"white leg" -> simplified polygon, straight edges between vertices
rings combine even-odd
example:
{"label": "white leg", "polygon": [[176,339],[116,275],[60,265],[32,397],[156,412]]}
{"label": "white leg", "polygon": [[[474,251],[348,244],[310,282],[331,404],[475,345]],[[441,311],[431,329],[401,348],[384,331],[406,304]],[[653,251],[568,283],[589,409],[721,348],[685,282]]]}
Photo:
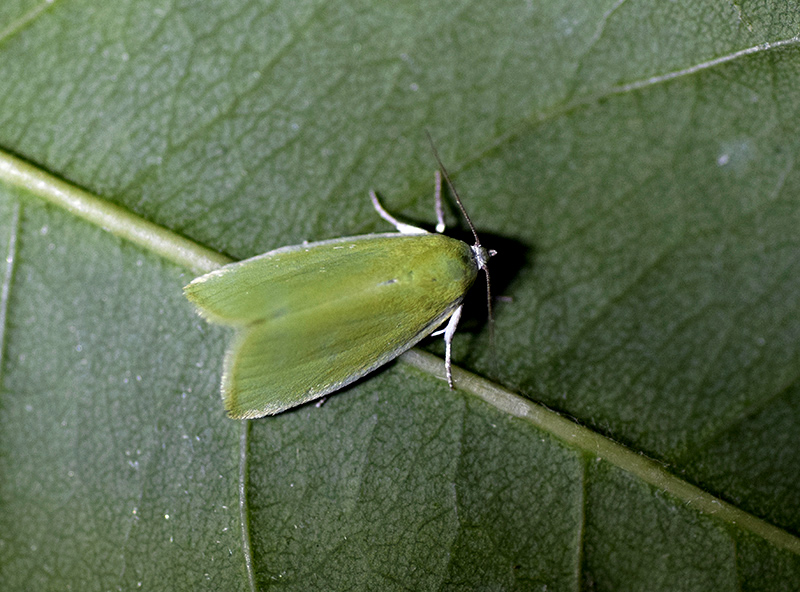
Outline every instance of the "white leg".
{"label": "white leg", "polygon": [[450,318],[448,323],[444,331],[444,336],[446,349],[445,360],[445,367],[448,384],[451,389],[454,389],[454,385],[452,377],[451,362],[451,345],[462,311],[463,305],[460,305],[454,312]]}
{"label": "white leg", "polygon": [[444,213],[441,195],[441,174],[438,168],[435,172],[435,191],[434,195],[435,201],[435,208],[437,220],[436,232],[443,233],[445,229]]}
{"label": "white leg", "polygon": [[421,228],[400,222],[388,213],[381,205],[374,191],[370,189],[370,197],[374,207],[380,216],[382,218],[394,226],[400,233],[407,234],[425,234],[428,232]]}

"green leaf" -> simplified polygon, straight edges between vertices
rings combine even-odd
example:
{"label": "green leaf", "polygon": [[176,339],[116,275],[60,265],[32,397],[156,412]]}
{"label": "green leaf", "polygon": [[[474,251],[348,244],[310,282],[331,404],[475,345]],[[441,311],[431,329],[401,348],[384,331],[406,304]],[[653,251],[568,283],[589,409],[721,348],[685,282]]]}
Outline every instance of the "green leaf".
{"label": "green leaf", "polygon": [[[0,310],[0,590],[498,589],[597,590],[793,590],[800,579],[800,234],[800,74],[800,11],[786,3],[639,2],[439,3],[212,2],[15,2],[0,6],[0,242],[5,256]],[[390,212],[416,223],[432,223],[433,161],[424,131],[429,129],[487,246],[500,251],[492,262],[497,338],[493,356],[478,289],[454,345],[455,363],[485,378],[458,371],[454,393],[440,379],[443,361],[418,351],[324,402],[251,423],[225,419],[217,388],[227,333],[198,319],[180,290],[193,276],[226,261],[309,240],[390,230],[372,211],[366,191],[376,188]]]}

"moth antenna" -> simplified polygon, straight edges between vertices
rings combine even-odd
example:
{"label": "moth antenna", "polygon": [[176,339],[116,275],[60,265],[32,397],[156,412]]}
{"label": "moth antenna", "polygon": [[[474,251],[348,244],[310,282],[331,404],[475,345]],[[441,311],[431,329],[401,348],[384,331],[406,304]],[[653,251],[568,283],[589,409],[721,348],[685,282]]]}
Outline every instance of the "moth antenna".
{"label": "moth antenna", "polygon": [[[490,348],[493,353],[495,350],[495,327],[491,291],[490,277],[487,265],[489,257],[496,255],[496,251],[492,250],[485,250],[482,246],[477,231],[470,218],[439,155],[430,133],[427,129],[426,134],[428,138],[435,158],[446,182],[455,199],[457,204],[473,235],[475,240],[475,244],[473,249],[479,261],[480,268],[484,271],[486,279],[487,301],[487,311],[490,339]],[[494,352],[492,355],[494,360]]]}
{"label": "moth antenna", "polygon": [[[490,345],[490,349],[492,353],[492,364],[496,367],[495,341],[495,325],[491,292],[490,279],[489,273],[487,268],[484,268],[486,281],[487,303],[487,313],[489,329]],[[490,251],[490,254],[495,254],[497,251]],[[496,368],[492,368],[494,369],[496,372]]]}
{"label": "moth antenna", "polygon": [[435,158],[446,182],[456,201],[458,206],[464,217],[475,239],[475,245],[480,247],[481,245],[477,232],[460,198],[440,157],[429,132],[426,129],[426,133],[428,138]]}

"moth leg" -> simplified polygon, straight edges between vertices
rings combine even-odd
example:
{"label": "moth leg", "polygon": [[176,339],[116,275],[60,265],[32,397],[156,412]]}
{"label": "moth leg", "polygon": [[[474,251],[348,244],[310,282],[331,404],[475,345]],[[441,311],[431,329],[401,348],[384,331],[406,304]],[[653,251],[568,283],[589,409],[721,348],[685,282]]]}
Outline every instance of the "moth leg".
{"label": "moth leg", "polygon": [[374,190],[370,190],[369,194],[374,208],[378,212],[379,216],[394,226],[401,234],[425,234],[428,232],[421,228],[400,222],[392,216],[382,207]]}
{"label": "moth leg", "polygon": [[434,192],[435,210],[437,219],[436,232],[439,233],[443,233],[446,227],[445,225],[443,205],[441,195],[441,173],[438,168],[435,172],[435,188]]}
{"label": "moth leg", "polygon": [[452,378],[451,359],[451,346],[456,329],[461,316],[463,305],[459,305],[452,314],[444,331],[444,336],[446,349],[445,358],[445,367],[447,380],[450,389],[454,389],[454,383]]}

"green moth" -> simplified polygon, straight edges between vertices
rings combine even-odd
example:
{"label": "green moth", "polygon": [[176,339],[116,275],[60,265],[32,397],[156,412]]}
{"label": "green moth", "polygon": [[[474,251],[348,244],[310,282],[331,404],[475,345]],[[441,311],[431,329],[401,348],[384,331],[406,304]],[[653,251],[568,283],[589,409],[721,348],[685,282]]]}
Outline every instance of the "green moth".
{"label": "green moth", "polygon": [[221,268],[195,279],[183,289],[187,297],[206,320],[235,328],[235,335],[225,355],[221,390],[225,408],[231,418],[255,418],[278,413],[336,391],[400,355],[448,321],[442,331],[446,345],[446,375],[452,389],[451,344],[461,314],[463,298],[482,269],[487,275],[487,295],[489,291],[487,261],[495,253],[484,248],[440,160],[440,168],[475,238],[474,246],[445,236],[441,200],[441,173],[436,171],[437,234],[398,221],[384,210],[374,192],[369,193],[378,215],[394,225],[398,232],[355,236],[280,248]]}

